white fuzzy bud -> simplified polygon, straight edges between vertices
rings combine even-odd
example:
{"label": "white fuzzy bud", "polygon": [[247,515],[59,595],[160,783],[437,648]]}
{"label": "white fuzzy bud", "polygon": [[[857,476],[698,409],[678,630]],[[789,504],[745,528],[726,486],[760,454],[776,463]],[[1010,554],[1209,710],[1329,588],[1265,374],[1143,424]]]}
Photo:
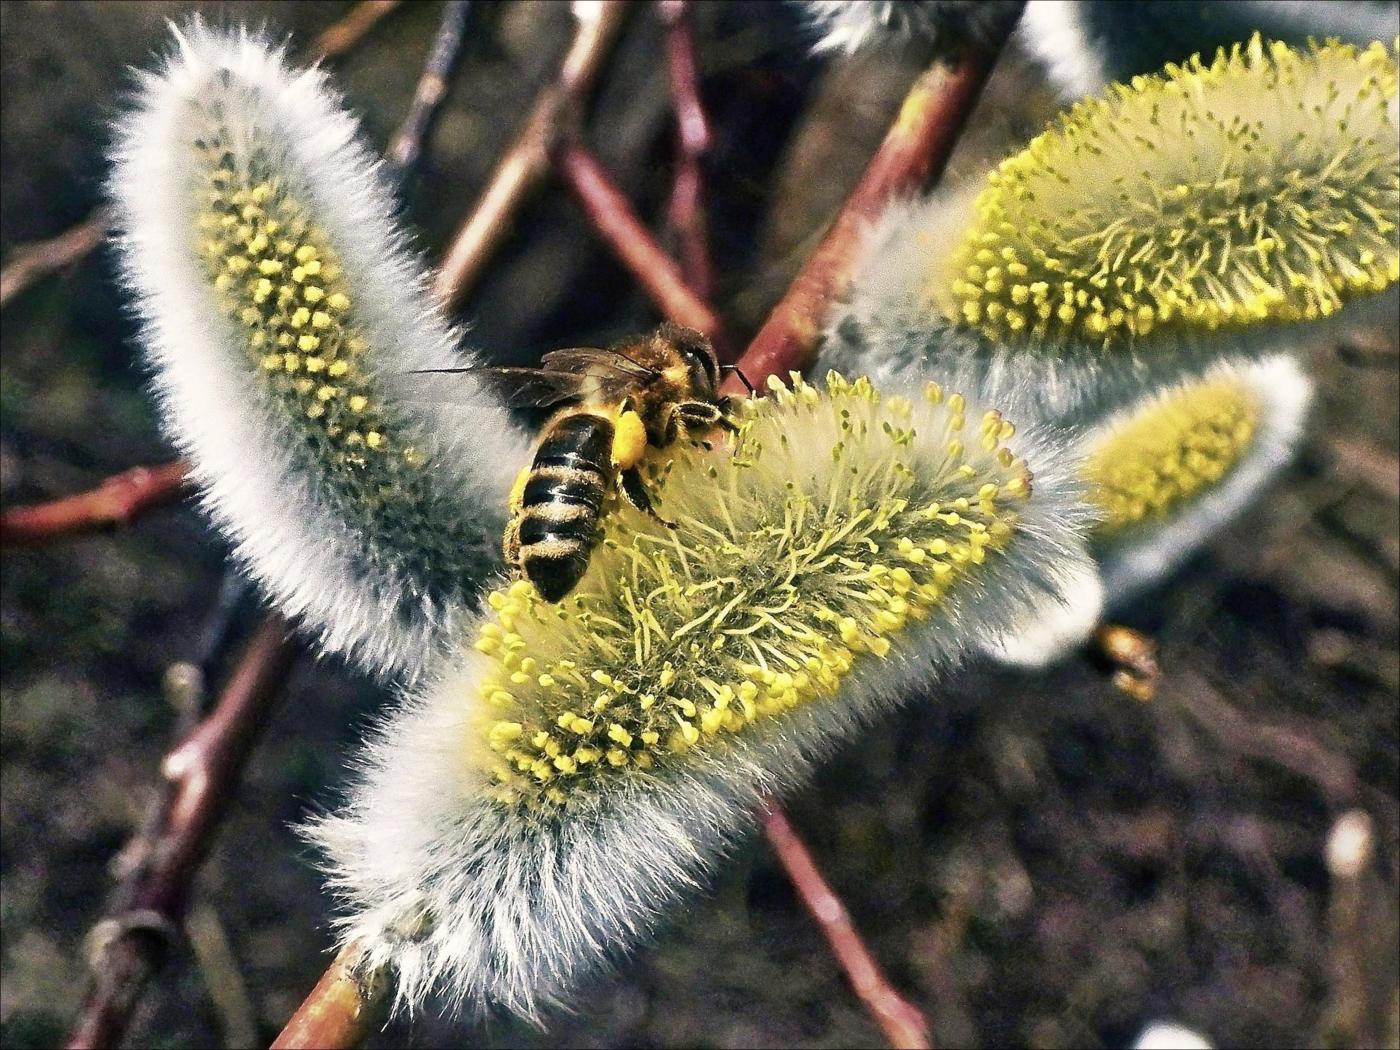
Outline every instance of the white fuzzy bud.
{"label": "white fuzzy bud", "polygon": [[412,677],[473,606],[484,577],[500,568],[499,546],[508,486],[528,447],[501,408],[486,401],[471,407],[409,402],[396,396],[386,380],[412,370],[472,363],[457,351],[455,335],[427,297],[424,274],[392,220],[394,206],[386,183],[321,71],[288,69],[282,52],[254,33],[213,31],[196,19],[177,34],[161,72],[143,76],[136,108],[120,123],[111,188],[117,204],[121,266],[135,297],[167,432],[192,465],[208,511],[247,567],[284,611],[304,621],[330,650],[350,653],[369,669]]}

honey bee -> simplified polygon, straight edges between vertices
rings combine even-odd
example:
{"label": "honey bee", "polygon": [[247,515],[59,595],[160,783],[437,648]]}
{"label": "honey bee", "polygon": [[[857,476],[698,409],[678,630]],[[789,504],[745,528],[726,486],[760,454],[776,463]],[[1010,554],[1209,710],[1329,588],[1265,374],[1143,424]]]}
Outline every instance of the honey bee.
{"label": "honey bee", "polygon": [[544,354],[539,368],[480,367],[431,371],[462,374],[481,381],[511,407],[559,407],[541,428],[532,463],[519,474],[510,497],[510,519],[502,542],[507,563],[548,601],[557,602],[572,590],[584,573],[599,536],[605,498],[615,488],[631,506],[671,527],[653,508],[639,466],[648,447],[665,447],[680,438],[714,428],[737,429],[728,416],[731,400],[718,394],[723,374],[733,372],[749,385],[737,368],[720,364],[708,339],[694,330],[667,322],[651,333],[626,340],[607,348],[570,348]]}

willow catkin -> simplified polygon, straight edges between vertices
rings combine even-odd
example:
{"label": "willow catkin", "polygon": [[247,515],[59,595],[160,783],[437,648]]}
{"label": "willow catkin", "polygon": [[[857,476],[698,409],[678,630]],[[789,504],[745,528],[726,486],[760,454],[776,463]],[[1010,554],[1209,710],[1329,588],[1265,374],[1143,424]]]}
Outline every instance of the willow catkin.
{"label": "willow catkin", "polygon": [[882,397],[866,382],[831,376],[825,392],[801,383],[744,406],[734,445],[709,453],[685,446],[653,451],[648,464],[660,511],[676,529],[619,506],[608,513],[605,537],[575,592],[559,604],[544,603],[525,581],[502,585],[432,686],[420,691],[385,725],[346,808],[312,829],[343,902],[342,936],[366,944],[371,964],[395,970],[402,1003],[417,1004],[435,987],[456,1004],[499,1005],[528,1016],[576,992],[584,976],[641,939],[750,827],[762,796],[798,784],[813,763],[876,713],[900,700],[929,692],[948,665],[1039,603],[1050,601],[1087,563],[1080,543],[1081,509],[1057,446],[935,384],[914,398]]}
{"label": "willow catkin", "polygon": [[527,453],[526,439],[486,396],[466,407],[400,399],[386,381],[411,370],[471,363],[457,351],[455,335],[427,297],[423,272],[394,222],[392,194],[320,70],[291,71],[281,51],[247,31],[215,31],[196,20],[178,32],[162,71],[143,76],[136,106],[119,126],[111,190],[116,199],[121,267],[142,320],[142,339],[170,437],[190,460],[210,516],[235,545],[237,555],[280,607],[309,626],[329,650],[347,652],[372,670],[413,677],[476,602],[484,579],[500,568],[499,541],[510,479]]}

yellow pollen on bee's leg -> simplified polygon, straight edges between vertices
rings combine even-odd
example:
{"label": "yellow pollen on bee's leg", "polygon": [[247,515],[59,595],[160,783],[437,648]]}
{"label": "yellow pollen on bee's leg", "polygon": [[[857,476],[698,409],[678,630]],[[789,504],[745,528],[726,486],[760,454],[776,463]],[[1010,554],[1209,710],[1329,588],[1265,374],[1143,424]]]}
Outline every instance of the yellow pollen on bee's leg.
{"label": "yellow pollen on bee's leg", "polygon": [[647,436],[645,426],[641,418],[635,411],[628,410],[619,413],[614,425],[614,434],[611,453],[613,463],[618,470],[632,469],[642,458],[647,448]]}

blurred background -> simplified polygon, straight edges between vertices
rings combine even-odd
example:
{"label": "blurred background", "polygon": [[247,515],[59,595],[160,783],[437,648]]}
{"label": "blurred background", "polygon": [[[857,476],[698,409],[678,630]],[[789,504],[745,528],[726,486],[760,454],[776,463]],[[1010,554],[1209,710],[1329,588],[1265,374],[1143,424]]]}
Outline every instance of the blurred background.
{"label": "blurred background", "polygon": [[[1400,1044],[1396,909],[1400,797],[1397,693],[1400,689],[1400,359],[1393,327],[1312,348],[1321,391],[1302,455],[1253,510],[1125,619],[1159,641],[1164,676],[1153,701],[1128,698],[1087,658],[1032,677],[973,669],[850,744],[790,806],[790,815],[894,984],[928,1014],[936,1046],[1128,1046],[1151,1020],[1175,1019],[1223,1046]],[[223,548],[187,500],[120,531],[3,553],[0,605],[3,788],[0,809],[0,1044],[45,1047],[63,1041],[82,998],[87,932],[100,918],[182,716],[170,667],[201,658],[229,602]],[[300,659],[194,886],[187,935],[137,1011],[130,1046],[233,1046],[269,1041],[327,964],[329,903],[294,825],[337,799],[348,759],[387,695],[332,660]],[[715,143],[705,165],[707,210],[718,275],[715,303],[741,341],[760,324],[861,170],[926,58],[916,45],[837,61],[808,56],[811,35],[788,4],[691,4]],[[393,1023],[374,1046],[884,1046],[765,845],[741,849],[712,888],[651,945],[540,1032],[505,1021],[454,1026],[431,1015]],[[82,223],[100,203],[110,124],[174,18],[198,7],[208,18],[269,25],[301,55],[352,3],[6,2],[0,4],[0,254]],[[125,468],[174,458],[157,429],[109,251],[104,247],[6,301],[0,320],[0,498],[7,507],[80,491]],[[500,362],[530,363],[551,346],[597,344],[660,319],[556,183],[545,183],[460,311],[478,348]],[[402,188],[406,219],[431,259],[466,215],[572,32],[567,4],[473,4],[461,62],[421,166]],[[586,137],[653,228],[661,229],[675,142],[658,19],[638,9],[603,76]],[[442,12],[439,3],[401,3],[330,67],[379,149],[402,120]],[[1002,60],[947,173],[962,179],[1039,129],[1058,106],[1038,70],[1012,47]],[[1353,880],[1328,872],[1328,837],[1345,814],[1371,831],[1371,855]],[[236,644],[207,660],[213,685]],[[256,614],[235,603],[231,638]]]}

